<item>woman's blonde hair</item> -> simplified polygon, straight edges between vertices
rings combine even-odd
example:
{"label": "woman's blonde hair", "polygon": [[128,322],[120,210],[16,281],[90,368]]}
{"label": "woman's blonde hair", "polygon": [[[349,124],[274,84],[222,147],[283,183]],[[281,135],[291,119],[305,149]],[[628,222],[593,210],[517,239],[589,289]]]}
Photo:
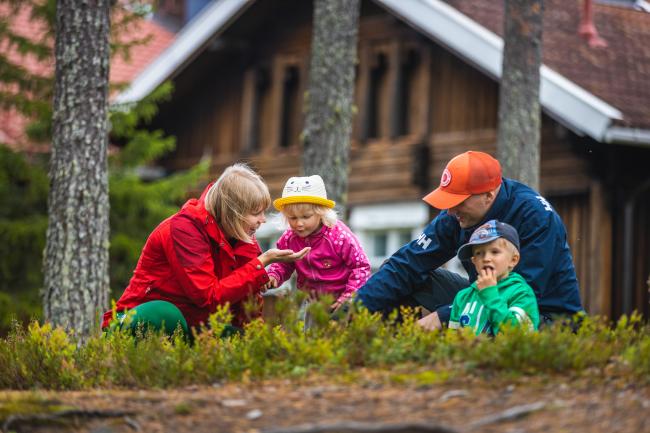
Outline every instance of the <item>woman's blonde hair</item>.
{"label": "woman's blonde hair", "polygon": [[225,169],[206,195],[205,200],[205,208],[215,219],[220,228],[229,236],[248,243],[253,241],[244,228],[244,222],[247,215],[256,213],[269,207],[271,203],[271,197],[267,186],[261,177],[245,164],[237,163]]}
{"label": "woman's blonde hair", "polygon": [[334,210],[325,206],[312,203],[293,203],[284,205],[282,209],[285,224],[288,224],[287,216],[287,212],[294,213],[298,213],[311,211],[320,216],[322,223],[326,226],[331,228],[336,224],[338,217]]}

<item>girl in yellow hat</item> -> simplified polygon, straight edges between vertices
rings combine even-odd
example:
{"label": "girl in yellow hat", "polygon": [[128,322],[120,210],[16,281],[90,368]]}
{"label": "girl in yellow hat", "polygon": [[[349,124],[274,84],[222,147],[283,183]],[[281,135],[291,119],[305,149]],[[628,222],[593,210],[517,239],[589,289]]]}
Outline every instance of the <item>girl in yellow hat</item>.
{"label": "girl in yellow hat", "polygon": [[317,175],[303,177],[291,177],[286,183],[281,197],[273,201],[274,207],[282,213],[289,226],[277,242],[277,248],[299,251],[306,247],[312,248],[304,259],[293,263],[273,263],[268,270],[270,286],[277,287],[289,278],[295,270],[297,275],[297,288],[307,291],[312,295],[331,294],[336,300],[332,309],[337,308],[354,294],[370,277],[370,266],[369,261],[358,239],[344,223],[338,220],[334,210],[335,202],[328,199],[322,178]]}

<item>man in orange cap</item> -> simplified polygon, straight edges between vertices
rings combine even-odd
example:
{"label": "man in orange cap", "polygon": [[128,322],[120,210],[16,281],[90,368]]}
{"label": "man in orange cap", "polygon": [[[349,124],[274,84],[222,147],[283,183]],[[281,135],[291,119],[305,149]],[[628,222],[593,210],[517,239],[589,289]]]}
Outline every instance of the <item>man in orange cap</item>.
{"label": "man in orange cap", "polygon": [[532,287],[537,297],[541,322],[548,323],[558,316],[570,316],[583,310],[580,299],[578,283],[564,225],[552,206],[538,193],[525,185],[502,176],[499,162],[487,153],[469,150],[453,158],[447,165],[442,174],[439,187],[424,197],[424,201],[442,211],[431,222],[420,236],[395,252],[357,293],[357,298],[368,310],[388,312],[402,305],[421,305],[434,312],[420,320],[419,324],[427,329],[437,329],[449,320],[450,306],[456,293],[476,279],[476,271],[470,262],[462,262],[470,280],[440,267],[457,254],[458,249],[468,242],[474,229],[487,221],[495,219],[510,224],[518,231],[521,243],[521,260],[515,269]]}

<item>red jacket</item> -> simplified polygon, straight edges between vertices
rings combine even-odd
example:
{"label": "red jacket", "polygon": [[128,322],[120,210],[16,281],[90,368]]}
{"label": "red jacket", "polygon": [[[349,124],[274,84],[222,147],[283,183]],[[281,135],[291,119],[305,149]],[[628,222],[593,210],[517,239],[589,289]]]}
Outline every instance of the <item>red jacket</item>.
{"label": "red jacket", "polygon": [[[156,300],[165,300],[177,306],[183,314],[189,326],[196,326],[207,321],[210,314],[215,312],[218,306],[230,302],[235,324],[240,325],[246,321],[242,303],[249,295],[258,293],[260,289],[269,279],[264,267],[257,258],[261,251],[256,241],[249,243],[236,241],[232,247],[225,235],[204,207],[204,199],[210,184],[200,198],[187,201],[179,212],[163,221],[150,235],[143,249],[130,283],[117,303],[117,311],[133,308],[145,302]],[[112,317],[112,310],[104,313],[102,327],[107,327]]]}

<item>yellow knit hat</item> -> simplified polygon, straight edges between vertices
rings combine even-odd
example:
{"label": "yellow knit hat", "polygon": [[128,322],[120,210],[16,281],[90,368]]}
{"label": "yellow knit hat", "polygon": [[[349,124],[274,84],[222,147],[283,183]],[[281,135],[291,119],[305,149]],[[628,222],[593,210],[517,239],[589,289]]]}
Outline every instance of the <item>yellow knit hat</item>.
{"label": "yellow knit hat", "polygon": [[301,203],[311,203],[324,206],[330,208],[334,208],[335,202],[331,200],[327,199],[326,189],[322,178],[317,174],[312,176],[298,177],[291,177],[286,183],[283,190],[282,197],[274,200],[273,204],[276,209],[281,211],[284,206],[288,204]]}

